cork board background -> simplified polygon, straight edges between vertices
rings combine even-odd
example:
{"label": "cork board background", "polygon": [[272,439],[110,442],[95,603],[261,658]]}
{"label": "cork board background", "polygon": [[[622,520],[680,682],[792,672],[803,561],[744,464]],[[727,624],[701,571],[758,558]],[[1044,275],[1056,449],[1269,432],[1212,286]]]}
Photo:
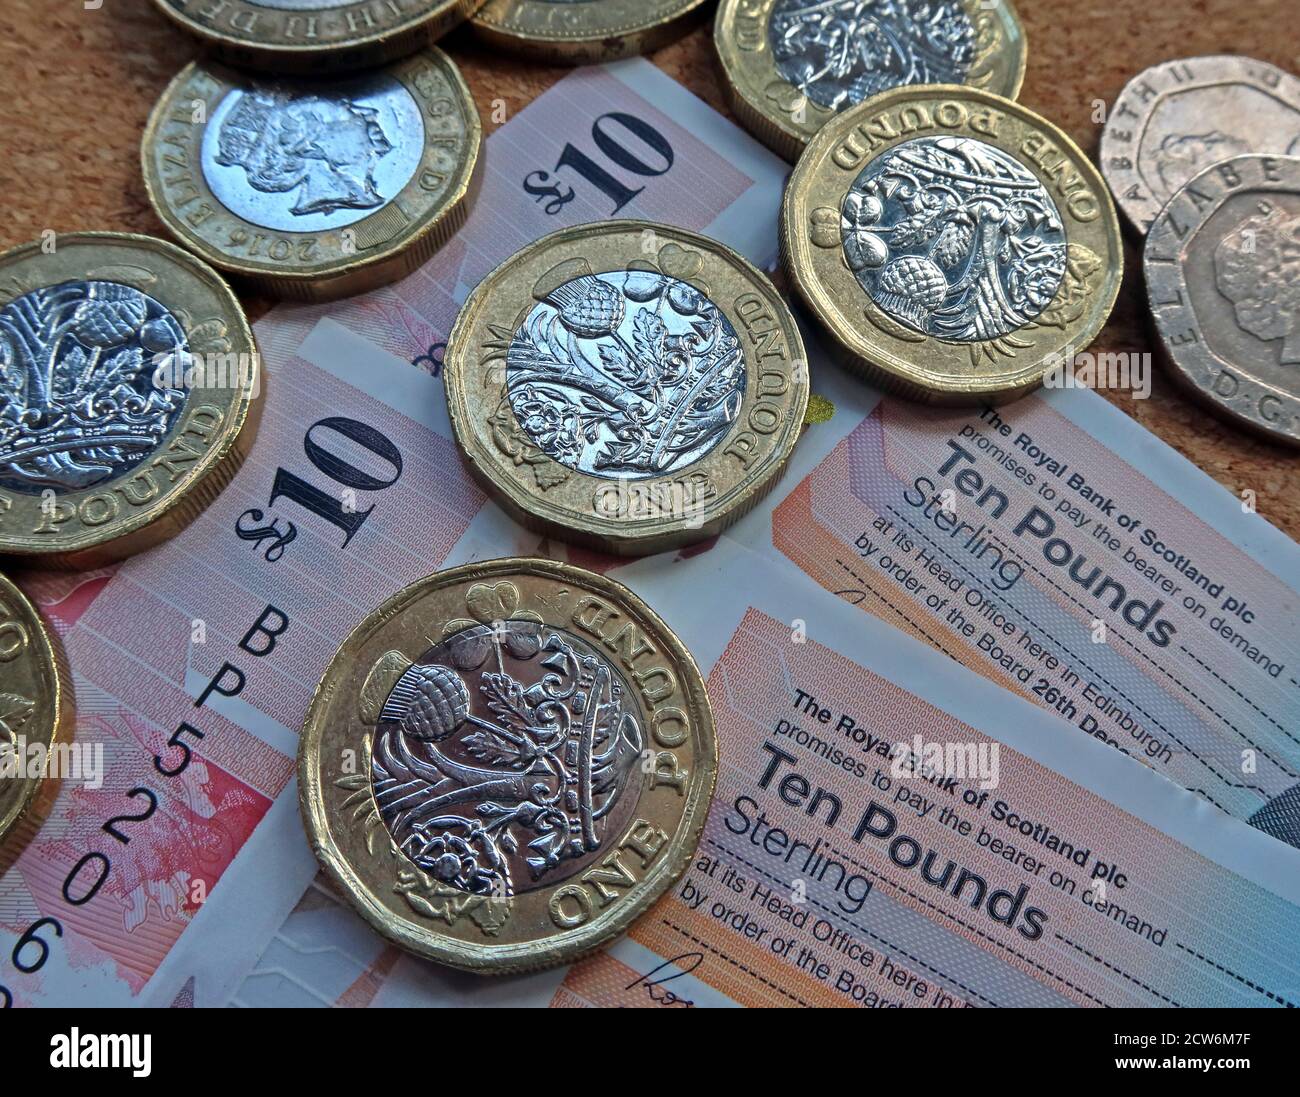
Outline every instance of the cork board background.
{"label": "cork board background", "polygon": [[[0,0],[0,250],[37,238],[42,231],[113,230],[166,235],[146,201],[139,165],[139,143],[149,110],[173,74],[199,52],[198,44],[165,20],[150,0],[105,0],[97,10],[86,10],[83,0]],[[1093,120],[1096,101],[1112,102],[1129,77],[1159,61],[1208,53],[1242,53],[1300,72],[1300,28],[1296,0],[1162,0],[1156,4],[1126,0],[1017,0],[1028,39],[1028,69],[1020,100],[1059,124],[1087,151],[1095,154],[1100,128]],[[1291,536],[1300,540],[1300,452],[1256,438],[1213,417],[1179,391],[1157,366],[1152,398],[1142,401],[1109,392],[1105,396],[1236,494],[1255,490],[1260,513]],[[490,133],[492,102],[504,98],[513,113],[564,75],[565,70],[525,63],[489,53],[460,31],[442,42],[463,68]],[[727,113],[714,67],[710,24],[706,22],[650,59],[721,112]],[[1126,274],[1118,305],[1096,349],[1134,352],[1155,351],[1143,303],[1138,249],[1131,239],[1126,244]],[[248,298],[245,303],[253,317],[266,310],[270,302]]]}

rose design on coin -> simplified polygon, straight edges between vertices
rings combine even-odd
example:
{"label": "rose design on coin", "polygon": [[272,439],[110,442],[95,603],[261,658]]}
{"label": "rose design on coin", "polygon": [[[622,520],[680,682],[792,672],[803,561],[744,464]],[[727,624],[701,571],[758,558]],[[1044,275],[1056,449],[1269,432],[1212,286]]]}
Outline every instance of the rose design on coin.
{"label": "rose design on coin", "polygon": [[167,367],[188,357],[188,343],[179,319],[157,300],[133,287],[106,280],[67,282],[30,291],[0,309],[0,486],[29,494],[84,489],[129,471],[153,452],[170,431],[186,401],[186,393],[170,385],[179,371]]}
{"label": "rose design on coin", "polygon": [[[637,769],[645,739],[624,674],[586,641],[523,612],[505,620],[450,622],[446,637],[398,675],[379,712],[371,763],[371,790],[379,816],[399,851],[430,878],[418,898],[435,905],[451,891],[500,900],[571,876],[597,857],[607,834],[626,827],[636,806]],[[370,676],[383,681],[402,666],[387,655]],[[495,588],[473,588],[470,606],[493,600]]]}
{"label": "rose design on coin", "polygon": [[968,13],[957,0],[779,0],[772,12],[767,36],[781,76],[819,106],[837,111],[860,102],[881,91],[905,84],[964,83],[976,53],[976,32]]}
{"label": "rose design on coin", "polygon": [[1030,171],[1010,154],[971,137],[920,137],[902,143],[868,163],[846,194],[841,212],[841,233],[845,258],[857,281],[881,310],[920,333],[948,341],[970,343],[997,340],[1029,324],[1054,300],[1067,266],[1067,241],[1060,213],[1050,195]]}
{"label": "rose design on coin", "polygon": [[699,286],[658,272],[635,270],[611,273],[582,273],[551,290],[534,306],[513,337],[507,356],[506,380],[509,403],[524,432],[543,453],[569,469],[608,479],[638,479],[675,473],[699,461],[716,447],[738,416],[746,384],[745,359],[734,327]]}
{"label": "rose design on coin", "polygon": [[1226,235],[1216,247],[1213,260],[1217,287],[1232,304],[1237,323],[1244,331],[1267,343],[1281,339],[1280,362],[1285,365],[1300,365],[1300,218],[1275,207],[1267,215],[1248,218]]}

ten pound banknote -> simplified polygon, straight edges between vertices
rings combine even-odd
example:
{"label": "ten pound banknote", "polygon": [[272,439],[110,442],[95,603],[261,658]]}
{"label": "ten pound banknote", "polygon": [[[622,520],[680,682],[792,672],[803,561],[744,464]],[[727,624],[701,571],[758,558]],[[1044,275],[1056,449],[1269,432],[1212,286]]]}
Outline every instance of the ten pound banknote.
{"label": "ten pound banknote", "polygon": [[[976,425],[1014,459],[1019,445],[976,415],[948,419],[885,403],[817,358],[813,382],[838,405],[835,418],[810,430],[773,496],[709,551],[629,563],[568,551],[570,559],[616,574],[673,622],[709,676],[723,750],[719,793],[694,870],[612,950],[570,970],[486,983],[440,970],[389,949],[319,886],[297,815],[292,758],[307,699],[328,658],[353,623],[399,587],[441,566],[514,553],[567,551],[521,530],[481,496],[457,461],[438,377],[441,348],[461,300],[488,270],[546,230],[614,215],[664,219],[716,237],[770,267],[784,166],[644,61],[572,74],[489,139],[484,192],[464,232],[405,283],[325,309],[276,309],[257,330],[270,375],[262,433],[244,470],[197,524],[166,547],[97,576],[38,576],[25,585],[59,627],[78,676],[79,742],[103,748],[101,781],[68,782],[0,880],[0,985],[15,1004],[77,1001],[195,1004],[580,1003],[958,1005],[1067,1004],[1293,1004],[1299,996],[1300,853],[1227,816],[1120,752],[1135,755],[1240,817],[1284,816],[1296,763],[1285,733],[1235,708],[1247,699],[1287,728],[1286,693],[1268,694],[1197,631],[1224,608],[1196,612],[1121,569],[1123,552],[1106,568],[1127,595],[1114,610],[1043,555],[1058,535],[1079,550],[1088,534],[1042,494],[1014,496],[1006,465],[961,427]],[[1248,601],[1251,619],[1227,623],[1284,669],[1248,663],[1261,680],[1291,687],[1297,548],[1159,445],[1089,393],[1070,392],[998,413],[1100,491],[1144,500],[1143,520],[1199,558],[1212,535],[1236,546],[1222,598]],[[1011,546],[998,572],[903,497],[924,476],[955,523],[989,513],[992,534]],[[1174,731],[1135,736],[1082,694],[1082,655],[1107,698],[1121,688]],[[1208,669],[1193,675],[1125,653],[1142,630],[1194,651]],[[1173,674],[1257,741],[1244,748],[1182,695],[1187,718],[1161,708]],[[1219,785],[1174,767],[1176,734],[1217,767]],[[905,613],[914,640],[860,614],[879,594]],[[964,653],[935,621],[959,606],[977,631]],[[981,483],[939,470],[951,440],[969,452]],[[889,550],[898,570],[854,546],[880,519],[880,542],[909,533]],[[1081,681],[1039,695],[1015,664],[1037,675],[1073,668]],[[1034,615],[1033,641],[1056,665],[1005,631],[1018,609]],[[935,744],[971,764],[959,779],[925,761]],[[988,665],[982,633],[996,627],[1012,665]],[[833,465],[854,444],[865,472],[835,482]],[[925,646],[941,646],[999,683],[987,683]],[[903,596],[948,598],[927,617]],[[1010,532],[1034,506],[1053,521]],[[1031,576],[1059,608],[1027,600]],[[860,485],[868,476],[896,480],[896,494]],[[1245,749],[1257,750],[1256,770],[1239,778]],[[823,502],[806,503],[820,473]],[[1038,699],[1038,711],[1000,685]]]}
{"label": "ten pound banknote", "polygon": [[314,877],[315,864],[302,835],[293,776],[298,733],[312,691],[333,652],[355,623],[393,592],[452,561],[453,550],[478,541],[488,557],[537,551],[537,539],[509,523],[466,474],[453,442],[438,374],[444,341],[465,295],[494,266],[549,230],[613,216],[667,221],[753,249],[768,235],[782,180],[771,156],[647,62],[574,74],[513,119],[490,142],[483,190],[469,223],[434,261],[399,285],[323,308],[278,308],[257,327],[269,381],[258,443],[234,481],[191,528],[156,551],[95,574],[28,575],[23,585],[63,636],[78,698],[77,740],[94,778],[65,780],[38,830],[34,819],[8,845],[0,888],[0,1003],[126,1002],[220,1004],[228,999]]}

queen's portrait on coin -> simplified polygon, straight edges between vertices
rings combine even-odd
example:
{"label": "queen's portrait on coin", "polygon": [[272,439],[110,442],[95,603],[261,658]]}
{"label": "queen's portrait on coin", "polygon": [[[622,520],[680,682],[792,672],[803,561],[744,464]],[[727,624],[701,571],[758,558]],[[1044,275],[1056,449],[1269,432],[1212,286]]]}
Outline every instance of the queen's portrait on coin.
{"label": "queen's portrait on coin", "polygon": [[297,215],[330,214],[342,209],[374,209],[386,202],[376,187],[373,175],[380,160],[394,150],[380,123],[378,112],[344,97],[336,100],[315,96],[296,96],[279,89],[261,89],[244,94],[219,128],[217,163],[244,168],[249,186],[264,193],[297,192],[292,212]]}
{"label": "queen's portrait on coin", "polygon": [[1245,220],[1219,242],[1214,254],[1216,281],[1219,289],[1233,305],[1237,323],[1244,331],[1266,342],[1282,340],[1280,363],[1291,365],[1300,364],[1300,219],[1275,208],[1268,215]]}

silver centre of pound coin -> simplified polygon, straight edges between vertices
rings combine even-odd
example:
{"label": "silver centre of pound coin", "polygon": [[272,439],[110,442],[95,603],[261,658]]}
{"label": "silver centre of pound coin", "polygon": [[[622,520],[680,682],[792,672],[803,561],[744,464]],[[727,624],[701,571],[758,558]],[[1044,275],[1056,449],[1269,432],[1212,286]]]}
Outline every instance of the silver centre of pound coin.
{"label": "silver centre of pound coin", "polygon": [[30,291],[0,309],[0,486],[26,493],[80,490],[124,474],[151,454],[170,431],[187,398],[179,386],[189,357],[187,337],[177,318],[160,302],[132,286],[98,280],[69,282]]}
{"label": "silver centre of pound coin", "polygon": [[512,340],[507,357],[507,392],[514,414],[533,444],[564,467],[606,479],[640,479],[677,473],[703,458],[719,444],[739,414],[746,383],[745,359],[733,325],[699,288],[659,273],[631,271],[587,275],[567,281],[534,307]]}
{"label": "silver centre of pound coin", "polygon": [[914,138],[871,160],[851,187],[842,206],[841,227],[845,257],[863,289],[884,313],[926,335],[954,342],[986,341],[1004,337],[1031,322],[1053,301],[1066,270],[1068,242],[1058,208],[1038,179],[1012,155],[976,139],[949,136]]}
{"label": "silver centre of pound coin", "polygon": [[636,807],[639,764],[646,742],[627,681],[619,670],[585,640],[537,621],[510,620],[466,627],[440,642],[396,681],[382,711],[372,759],[371,788],[382,819],[400,850],[444,888],[502,898],[571,876],[599,856],[606,836],[626,828]]}
{"label": "silver centre of pound coin", "polygon": [[391,76],[373,76],[350,82],[317,87],[301,84],[266,84],[233,90],[223,98],[204,128],[201,155],[204,176],[215,197],[236,216],[270,231],[308,233],[341,229],[365,219],[390,203],[415,176],[424,155],[425,129],[419,106],[405,86]]}
{"label": "silver centre of pound coin", "polygon": [[976,31],[963,5],[956,0],[779,0],[771,14],[768,39],[782,77],[821,107],[839,111],[885,90],[905,84],[964,83],[976,50]]}

